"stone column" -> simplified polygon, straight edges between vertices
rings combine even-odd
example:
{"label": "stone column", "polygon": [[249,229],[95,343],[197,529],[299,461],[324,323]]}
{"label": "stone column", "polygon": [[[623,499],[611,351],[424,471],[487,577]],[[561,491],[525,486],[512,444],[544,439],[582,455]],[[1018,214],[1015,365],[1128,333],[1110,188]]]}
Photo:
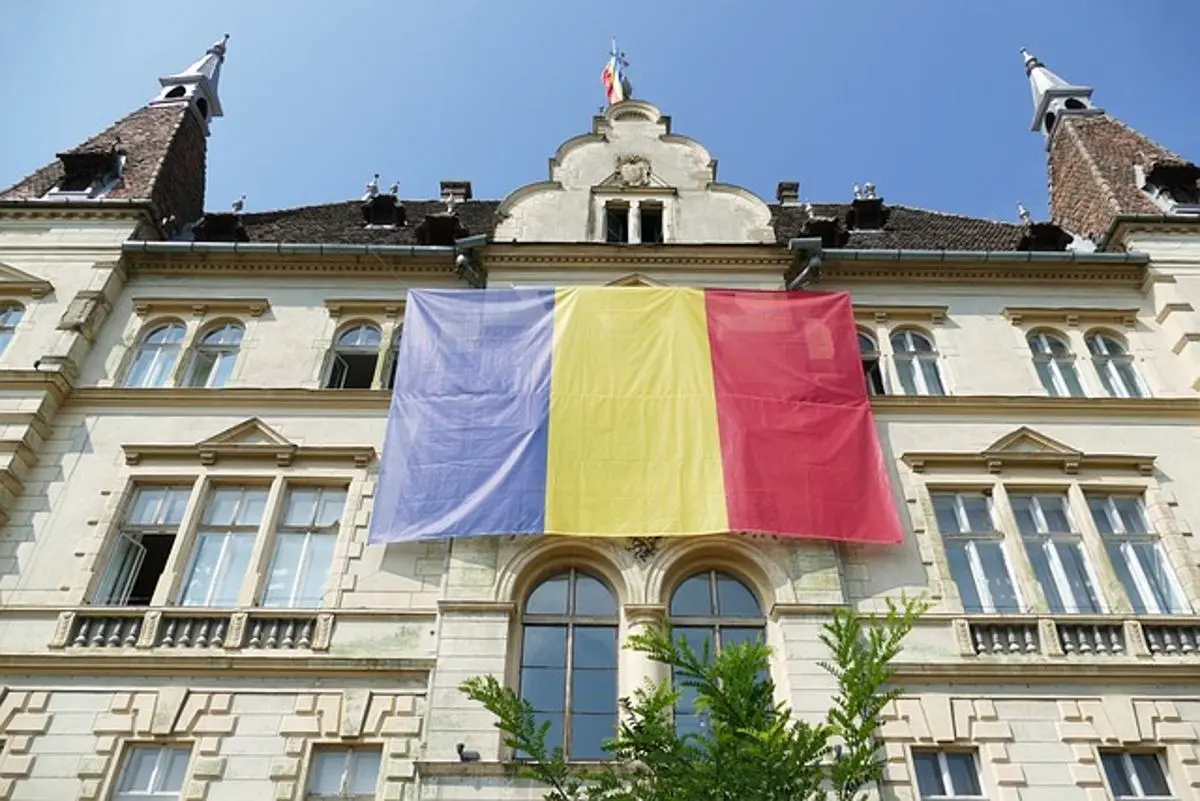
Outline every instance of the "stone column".
{"label": "stone column", "polygon": [[[654,662],[641,652],[622,649],[619,655],[618,665],[619,671],[618,696],[623,698],[631,696],[637,688],[642,687],[647,678],[657,683],[670,677],[668,671],[664,666]],[[632,636],[646,631],[651,627],[666,621],[666,606],[659,604],[638,604],[624,607],[624,619],[622,645]]]}
{"label": "stone column", "polygon": [[631,200],[629,204],[628,229],[628,241],[631,243],[641,243],[641,235],[640,203],[636,200]]}

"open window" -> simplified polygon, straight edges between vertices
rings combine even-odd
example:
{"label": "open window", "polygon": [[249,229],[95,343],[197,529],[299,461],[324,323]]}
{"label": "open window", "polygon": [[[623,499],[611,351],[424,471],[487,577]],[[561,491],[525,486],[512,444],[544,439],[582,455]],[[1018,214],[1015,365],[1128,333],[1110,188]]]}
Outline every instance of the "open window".
{"label": "open window", "polygon": [[136,489],[117,536],[117,540],[100,584],[93,598],[93,603],[108,606],[144,606],[150,604],[175,542],[191,490],[191,486],[144,486]]}
{"label": "open window", "polygon": [[663,206],[657,203],[647,203],[643,202],[640,207],[640,242],[648,244],[660,244],[664,242],[663,214]]}
{"label": "open window", "polygon": [[344,330],[337,336],[332,352],[325,387],[337,389],[370,389],[373,383],[379,354],[381,339],[380,329],[370,323],[358,323]]}
{"label": "open window", "polygon": [[623,203],[608,203],[605,208],[605,243],[629,243],[629,206]]}

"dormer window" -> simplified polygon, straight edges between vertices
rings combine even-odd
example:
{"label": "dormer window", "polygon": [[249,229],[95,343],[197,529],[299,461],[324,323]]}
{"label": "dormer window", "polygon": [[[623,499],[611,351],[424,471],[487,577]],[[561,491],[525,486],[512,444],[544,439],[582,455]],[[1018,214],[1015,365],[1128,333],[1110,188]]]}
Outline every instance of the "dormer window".
{"label": "dormer window", "polygon": [[[629,206],[622,203],[608,203],[605,208],[605,241],[609,243],[629,243]],[[661,231],[661,213],[659,217]]]}
{"label": "dormer window", "polygon": [[47,193],[47,197],[64,196],[90,199],[102,196],[119,180],[124,166],[125,154],[114,149],[108,151],[75,153],[62,153],[57,156],[63,166],[64,175],[56,187]]}
{"label": "dormer window", "polygon": [[406,222],[406,211],[404,205],[398,201],[395,195],[389,194],[380,194],[362,203],[362,211],[365,223],[369,227],[389,227],[404,226]]}
{"label": "dormer window", "polygon": [[1142,189],[1166,212],[1172,214],[1200,214],[1200,167],[1189,163],[1160,163],[1148,171],[1139,165],[1135,169],[1138,182]]}

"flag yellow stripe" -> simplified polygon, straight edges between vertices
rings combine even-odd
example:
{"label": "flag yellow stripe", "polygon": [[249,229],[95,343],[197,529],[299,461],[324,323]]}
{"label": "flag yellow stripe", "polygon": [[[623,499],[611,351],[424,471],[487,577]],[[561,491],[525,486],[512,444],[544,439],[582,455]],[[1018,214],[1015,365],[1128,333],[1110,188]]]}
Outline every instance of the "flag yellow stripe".
{"label": "flag yellow stripe", "polygon": [[557,289],[555,302],[547,463],[546,532],[604,536],[692,534],[727,531],[728,521],[704,294],[702,290],[671,288],[572,288]]}

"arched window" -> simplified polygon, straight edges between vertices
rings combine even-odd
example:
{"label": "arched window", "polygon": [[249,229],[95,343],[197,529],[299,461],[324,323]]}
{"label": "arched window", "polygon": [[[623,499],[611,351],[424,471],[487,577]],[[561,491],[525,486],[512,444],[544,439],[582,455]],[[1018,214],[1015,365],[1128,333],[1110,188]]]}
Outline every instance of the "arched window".
{"label": "arched window", "polygon": [[373,383],[381,340],[380,328],[368,323],[359,323],[341,332],[335,340],[335,344],[332,352],[326,388],[369,389]]}
{"label": "arched window", "polygon": [[392,346],[389,351],[387,359],[388,361],[385,369],[386,379],[384,386],[387,389],[394,389],[395,382],[398,354],[404,327],[400,326],[396,330]]}
{"label": "arched window", "polygon": [[1144,397],[1145,393],[1140,379],[1133,366],[1133,358],[1128,352],[1123,342],[1114,335],[1102,332],[1093,332],[1087,336],[1086,341],[1094,364],[1102,384],[1107,392],[1113,397],[1132,398]]}
{"label": "arched window", "polygon": [[865,378],[867,389],[869,395],[885,395],[885,391],[879,351],[875,341],[871,336],[860,331],[857,336],[863,370]]}
{"label": "arched window", "polygon": [[22,318],[24,309],[16,304],[0,305],[0,354],[6,349],[14,334],[16,327]]}
{"label": "arched window", "polygon": [[1027,339],[1039,379],[1049,394],[1056,397],[1083,397],[1084,393],[1075,366],[1075,357],[1066,341],[1056,334],[1045,332],[1029,333]]}
{"label": "arched window", "polygon": [[187,384],[192,387],[219,388],[225,386],[232,372],[244,333],[241,325],[235,322],[228,322],[206,333],[196,347]]}
{"label": "arched window", "polygon": [[124,383],[126,387],[164,387],[170,382],[179,358],[181,345],[185,335],[185,326],[179,322],[168,322],[149,329],[142,339],[135,356],[128,369]]}
{"label": "arched window", "polygon": [[[711,655],[726,646],[763,638],[766,621],[758,598],[742,581],[726,573],[710,570],[692,576],[681,583],[671,597],[669,614],[674,636],[685,640],[699,656],[707,646]],[[697,731],[705,724],[694,706],[696,695],[694,689],[683,687],[675,712],[676,728],[680,734]]]}
{"label": "arched window", "polygon": [[540,721],[549,720],[551,724],[546,747],[562,746],[568,758],[581,760],[605,758],[600,743],[614,736],[617,722],[617,655],[618,609],[613,593],[602,581],[572,568],[540,582],[527,597],[522,617],[522,651],[520,673],[520,696],[532,705]]}
{"label": "arched window", "polygon": [[890,339],[895,355],[897,372],[905,394],[914,395],[945,395],[938,367],[938,354],[931,339],[918,331],[904,330],[893,334]]}

